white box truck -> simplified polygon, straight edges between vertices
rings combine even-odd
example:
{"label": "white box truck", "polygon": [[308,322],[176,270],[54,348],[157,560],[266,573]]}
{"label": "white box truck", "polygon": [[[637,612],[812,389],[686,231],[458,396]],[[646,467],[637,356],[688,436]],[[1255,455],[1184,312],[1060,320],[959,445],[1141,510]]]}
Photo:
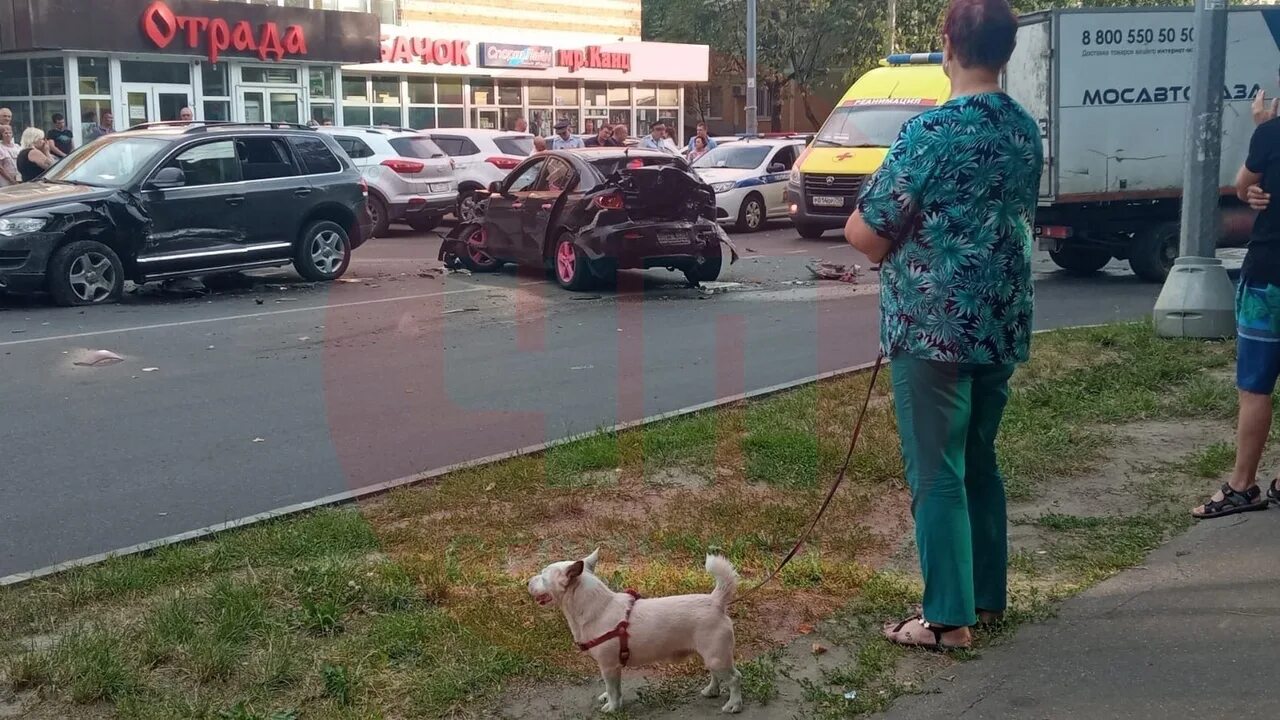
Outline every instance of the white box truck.
{"label": "white box truck", "polygon": [[[1179,252],[1179,225],[1195,46],[1194,9],[1122,8],[1048,11],[1022,16],[1015,49],[1004,79],[1006,91],[1038,119],[1046,148],[1036,232],[1039,244],[1061,268],[1078,273],[1096,272],[1113,258],[1127,260],[1135,273],[1148,281],[1163,281]],[[1234,176],[1245,158],[1254,126],[1250,104],[1260,90],[1275,98],[1280,67],[1280,8],[1247,7],[1229,11],[1220,184],[1225,246],[1246,238],[1254,215],[1234,199]]]}

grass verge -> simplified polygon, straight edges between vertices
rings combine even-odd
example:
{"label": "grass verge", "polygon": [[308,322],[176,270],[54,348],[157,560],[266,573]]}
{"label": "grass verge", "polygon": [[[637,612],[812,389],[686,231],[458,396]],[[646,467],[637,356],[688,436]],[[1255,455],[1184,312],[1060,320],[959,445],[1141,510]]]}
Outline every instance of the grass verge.
{"label": "grass verge", "polygon": [[[656,595],[709,590],[700,557],[713,547],[729,556],[748,579],[761,576],[791,544],[837,468],[867,376],[861,374],[621,433],[599,435],[543,454],[457,472],[428,487],[406,488],[358,506],[323,510],[133,557],[121,558],[0,592],[0,664],[0,680],[48,715],[80,716],[89,708],[126,718],[210,718],[444,716],[465,713],[511,684],[590,674],[593,668],[574,652],[561,616],[535,610],[524,592],[525,579],[546,563],[602,548],[601,572],[608,583]],[[1054,333],[1038,337],[1033,361],[1018,373],[999,446],[1013,500],[1033,498],[1048,481],[1065,482],[1095,466],[1113,439],[1109,425],[1158,418],[1228,417],[1234,408],[1231,385],[1206,370],[1229,364],[1230,348],[1222,344],[1157,340],[1140,324]],[[907,532],[908,512],[887,373],[880,380],[850,478],[813,541],[777,583],[744,602],[735,612],[744,657],[792,638],[799,626],[828,616],[857,595],[860,614],[891,614],[912,596],[911,584],[879,571]],[[1097,521],[1045,516],[1038,522],[1057,539],[1047,559],[1015,558],[1014,568],[1029,579],[1070,571],[1084,584],[1134,562],[1176,524],[1144,518]],[[867,644],[847,669],[811,687],[815,706],[845,713],[873,710],[891,698],[895,649]],[[748,692],[757,703],[775,696],[778,665],[767,653],[744,663]],[[1024,583],[1015,613],[1027,618],[1043,611],[1044,599]],[[1202,475],[1222,466],[1225,449],[1209,447],[1190,463]],[[859,685],[861,699],[830,698],[832,685]]]}

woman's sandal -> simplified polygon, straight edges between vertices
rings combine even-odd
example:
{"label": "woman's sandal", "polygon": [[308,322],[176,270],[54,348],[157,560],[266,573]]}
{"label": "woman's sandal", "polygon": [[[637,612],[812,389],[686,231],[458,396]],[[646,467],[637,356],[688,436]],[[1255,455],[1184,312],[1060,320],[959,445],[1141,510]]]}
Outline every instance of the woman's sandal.
{"label": "woman's sandal", "polygon": [[[948,644],[943,642],[942,638],[943,634],[961,628],[957,626],[945,626],[927,622],[921,615],[915,615],[896,623],[886,623],[883,627],[883,633],[887,640],[896,644],[907,647],[916,647],[938,651],[961,650],[970,648],[971,644]],[[932,642],[927,642],[924,635],[918,636],[919,642],[913,632],[917,627],[932,634]],[[911,629],[906,627],[912,625]]]}
{"label": "woman's sandal", "polygon": [[1210,499],[1204,503],[1202,512],[1192,512],[1192,516],[1198,519],[1209,519],[1227,516],[1239,513],[1264,510],[1268,507],[1269,502],[1268,498],[1275,500],[1275,483],[1273,482],[1267,498],[1263,498],[1261,490],[1256,484],[1243,492],[1236,491],[1224,483],[1221,488],[1223,499],[1218,501]]}

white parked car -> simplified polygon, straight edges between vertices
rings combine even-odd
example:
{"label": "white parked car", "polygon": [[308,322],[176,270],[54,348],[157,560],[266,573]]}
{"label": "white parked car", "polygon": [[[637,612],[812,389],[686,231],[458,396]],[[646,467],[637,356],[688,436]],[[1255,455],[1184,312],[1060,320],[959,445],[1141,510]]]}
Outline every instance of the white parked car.
{"label": "white parked car", "polygon": [[783,196],[790,170],[805,146],[803,140],[787,139],[743,139],[718,146],[692,163],[693,169],[715,190],[717,203],[717,221],[723,224],[733,224],[736,230],[743,232],[754,232],[760,230],[768,219],[789,217]]}
{"label": "white parked car", "polygon": [[474,218],[474,210],[478,192],[486,192],[492,182],[503,180],[508,172],[533,153],[533,135],[515,132],[467,128],[431,129],[421,131],[456,162],[456,176],[458,188],[454,212],[459,222],[467,222]]}
{"label": "white parked car", "polygon": [[317,129],[333,136],[362,174],[369,188],[367,207],[374,224],[373,235],[383,236],[391,222],[403,222],[420,231],[427,231],[437,226],[445,213],[452,211],[457,194],[457,183],[454,177],[454,162],[435,143],[415,131],[396,128],[374,127],[326,127]]}

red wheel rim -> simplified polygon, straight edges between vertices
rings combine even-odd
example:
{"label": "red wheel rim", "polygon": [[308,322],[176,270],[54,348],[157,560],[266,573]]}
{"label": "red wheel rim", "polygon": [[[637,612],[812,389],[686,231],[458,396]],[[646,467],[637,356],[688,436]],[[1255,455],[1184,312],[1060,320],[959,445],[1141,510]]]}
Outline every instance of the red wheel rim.
{"label": "red wheel rim", "polygon": [[575,274],[576,266],[576,254],[574,246],[571,242],[562,242],[557,249],[556,266],[559,279],[565,283],[572,282]]}
{"label": "red wheel rim", "polygon": [[486,234],[484,228],[480,227],[467,238],[468,254],[471,260],[477,264],[484,265],[492,263],[492,258],[483,251],[482,247],[486,239]]}

